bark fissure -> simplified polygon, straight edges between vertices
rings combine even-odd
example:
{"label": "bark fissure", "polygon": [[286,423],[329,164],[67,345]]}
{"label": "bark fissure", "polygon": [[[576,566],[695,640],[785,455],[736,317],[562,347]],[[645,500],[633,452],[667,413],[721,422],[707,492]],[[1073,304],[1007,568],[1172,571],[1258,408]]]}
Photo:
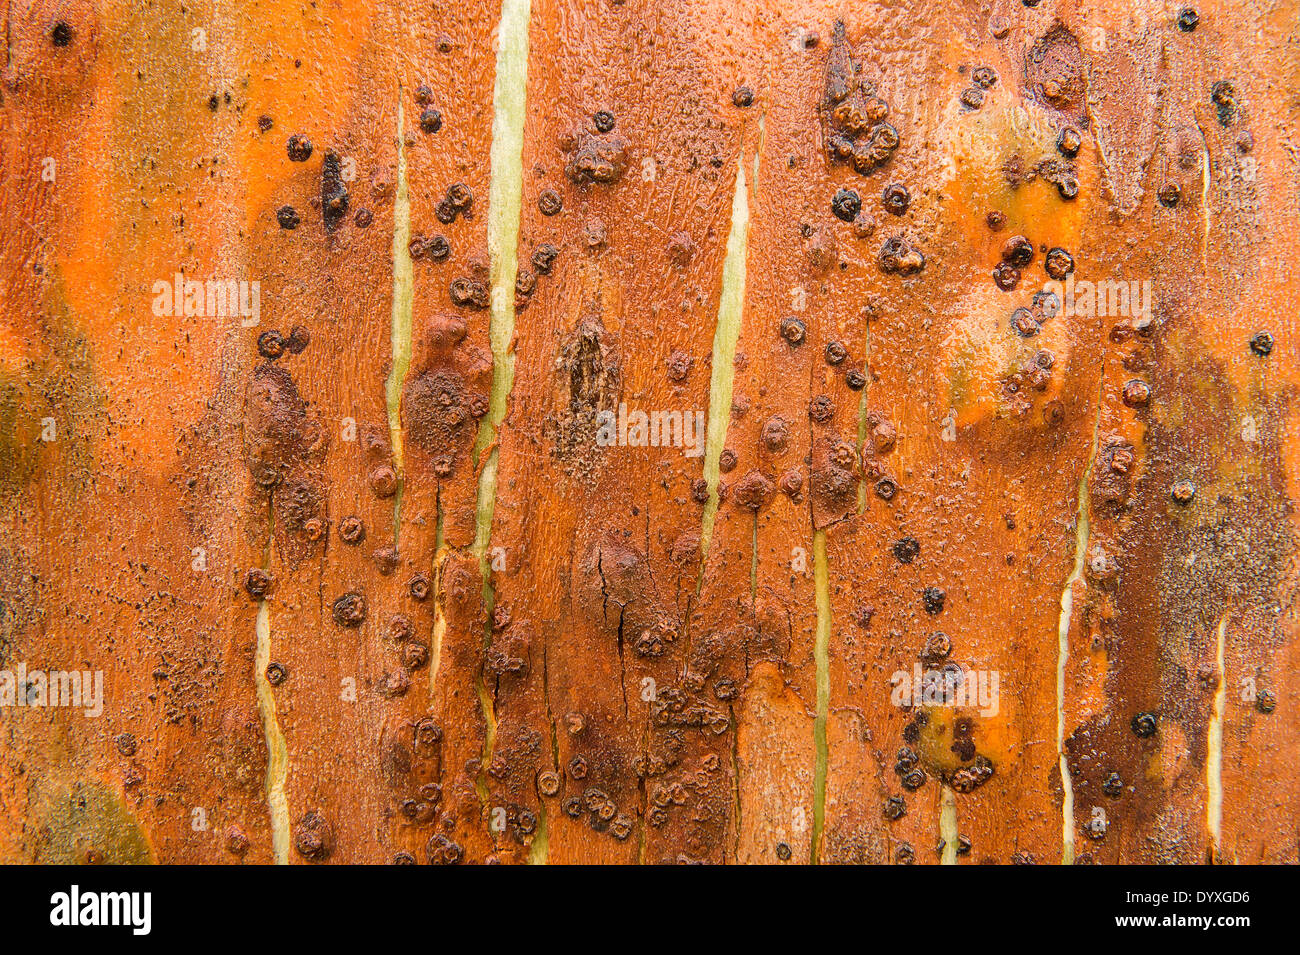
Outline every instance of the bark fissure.
{"label": "bark fissure", "polygon": [[394,225],[392,245],[392,261],[393,281],[390,325],[391,343],[391,366],[386,385],[386,404],[394,465],[397,475],[397,487],[394,495],[393,542],[398,547],[405,480],[403,432],[401,418],[401,403],[404,384],[411,360],[413,299],[413,271],[410,253],[410,206],[403,122],[402,90],[399,84],[396,133],[398,146],[397,183],[394,205]]}
{"label": "bark fissure", "polygon": [[734,376],[734,360],[744,311],[745,279],[749,218],[749,205],[743,159],[738,159],[730,229],[723,268],[721,296],[713,346],[709,403],[703,476],[708,488],[708,498],[704,508],[701,535],[701,584],[719,501],[717,488],[720,476],[720,458],[725,444],[731,411]]}
{"label": "bark fissure", "polygon": [[[288,769],[287,744],[277,718],[274,694],[267,673],[272,657],[272,635],[269,601],[264,597],[259,602],[255,625],[256,643],[254,674],[257,701],[267,749],[267,766],[265,786],[271,828],[273,861],[277,864],[287,864],[290,838],[290,824],[286,788]],[[274,538],[274,517],[268,523],[268,538],[261,569],[270,574],[272,542]]]}
{"label": "bark fissure", "polygon": [[[517,253],[523,185],[522,160],[528,61],[528,30],[531,0],[504,0],[497,34],[498,44],[493,102],[494,114],[490,154],[491,172],[487,237],[491,283],[489,332],[493,362],[493,375],[488,414],[483,419],[476,442],[474,459],[480,468],[476,502],[474,552],[478,559],[484,599],[484,651],[490,642],[495,598],[490,572],[489,543],[496,496],[498,455],[497,432],[505,416],[514,375],[514,289],[518,266]],[[496,720],[481,671],[475,679],[486,728],[482,766],[490,764],[495,743]],[[480,793],[487,791],[480,773]]]}
{"label": "bark fissure", "polygon": [[1207,792],[1207,827],[1210,839],[1210,862],[1217,862],[1220,855],[1223,806],[1222,770],[1223,762],[1223,727],[1226,705],[1225,641],[1228,615],[1226,611],[1217,628],[1216,667],[1218,682],[1207,732],[1206,780]]}
{"label": "bark fissure", "polygon": [[1074,560],[1071,572],[1063,587],[1060,603],[1061,610],[1058,624],[1057,697],[1057,742],[1059,765],[1063,792],[1062,811],[1062,864],[1072,864],[1074,859],[1074,798],[1072,782],[1065,748],[1066,700],[1066,677],[1069,654],[1069,634],[1073,609],[1075,584],[1083,580],[1090,532],[1090,508],[1089,479],[1097,457],[1101,422],[1101,405],[1104,377],[1104,368],[1098,390],[1098,405],[1089,454],[1079,481],[1076,518]]}
{"label": "bark fissure", "polygon": [[816,715],[814,723],[814,743],[815,747],[813,825],[811,841],[811,864],[817,864],[824,821],[827,773],[829,754],[827,735],[827,722],[830,692],[829,645],[832,626],[828,563],[826,547],[826,530],[814,531],[814,557],[816,600],[816,630],[814,652],[816,671]]}

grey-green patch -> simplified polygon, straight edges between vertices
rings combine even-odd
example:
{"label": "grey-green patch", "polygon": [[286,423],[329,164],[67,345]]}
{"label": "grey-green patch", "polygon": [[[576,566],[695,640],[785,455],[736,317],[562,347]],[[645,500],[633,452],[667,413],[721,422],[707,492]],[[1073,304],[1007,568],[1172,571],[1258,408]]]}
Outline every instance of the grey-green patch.
{"label": "grey-green patch", "polygon": [[[81,336],[56,339],[52,332],[46,331],[46,359],[28,362],[21,374],[0,371],[0,501],[11,501],[44,469],[55,468],[59,489],[74,499],[84,492],[93,476],[94,436],[105,413],[105,397],[93,373],[89,344]],[[64,328],[71,327],[72,317],[65,313]]]}
{"label": "grey-green patch", "polygon": [[77,782],[68,787],[55,783],[56,788],[46,788],[44,783],[37,783],[27,817],[30,831],[35,837],[32,856],[33,862],[47,864],[79,864],[95,859],[107,864],[152,864],[154,860],[145,836],[135,818],[119,800],[116,793],[95,782]]}
{"label": "grey-green patch", "polygon": [[20,379],[6,373],[0,373],[0,500],[8,500],[29,483],[35,473],[39,450],[42,410],[38,408],[28,379]]}
{"label": "grey-green patch", "polygon": [[[61,493],[73,501],[86,491],[94,477],[96,438],[107,422],[107,396],[97,374],[91,345],[83,333],[81,324],[66,300],[61,272],[54,268],[41,303],[43,317],[39,358],[31,359],[21,376],[0,378],[0,499],[34,479],[38,470],[49,470]],[[5,473],[11,461],[18,469],[13,479]]]}
{"label": "grey-green patch", "polygon": [[26,556],[23,552],[0,548],[0,668],[7,667],[13,648],[18,644],[20,636],[29,630],[41,612],[37,599],[36,580],[30,570]]}

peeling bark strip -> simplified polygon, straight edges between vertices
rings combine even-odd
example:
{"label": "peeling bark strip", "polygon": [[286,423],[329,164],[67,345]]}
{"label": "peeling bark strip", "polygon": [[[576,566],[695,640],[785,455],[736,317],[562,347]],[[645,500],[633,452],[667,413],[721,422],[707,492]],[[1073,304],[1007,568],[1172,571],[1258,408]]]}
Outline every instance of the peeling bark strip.
{"label": "peeling bark strip", "polygon": [[257,621],[257,650],[255,661],[258,704],[262,714],[268,754],[266,793],[271,822],[272,855],[277,864],[288,863],[289,841],[289,812],[284,790],[288,758],[284,739],[275,712],[275,704],[267,671],[271,664],[272,638],[269,608],[265,600],[259,606]]}
{"label": "peeling bark strip", "polygon": [[[721,464],[732,407],[735,356],[744,305],[749,221],[749,201],[742,155],[737,162],[730,225],[723,268],[722,285],[711,359],[711,377],[703,472],[708,496],[704,509],[700,539],[701,554],[707,558],[719,501],[718,489]],[[755,180],[759,160],[755,157]]]}
{"label": "peeling bark strip", "polygon": [[[82,5],[4,8],[0,296],[0,861],[222,863],[1296,863],[1300,692],[1296,505],[1300,492],[1300,354],[1287,323],[1300,218],[1294,5],[1254,2],[1180,9],[1087,2],[766,3],[756,14],[677,0],[588,6],[572,0],[470,0],[434,9],[381,0],[340,0],[282,32],[280,11],[250,4],[153,9],[127,19]],[[11,672],[102,671],[104,712],[16,705]]]}
{"label": "peeling bark strip", "polygon": [[391,322],[391,366],[385,393],[389,429],[398,482],[394,506],[395,537],[400,535],[402,486],[405,469],[404,440],[401,416],[401,398],[411,359],[412,343],[413,274],[411,252],[410,200],[406,151],[404,141],[404,113],[400,87],[395,134],[397,142],[397,178],[394,202],[394,223],[392,245],[392,267],[393,281]]}

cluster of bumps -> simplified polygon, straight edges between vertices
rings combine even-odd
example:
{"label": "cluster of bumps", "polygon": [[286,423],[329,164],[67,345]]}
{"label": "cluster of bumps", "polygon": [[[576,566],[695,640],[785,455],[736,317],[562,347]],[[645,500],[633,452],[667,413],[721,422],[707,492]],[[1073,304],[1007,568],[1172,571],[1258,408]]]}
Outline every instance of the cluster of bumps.
{"label": "cluster of bumps", "polygon": [[834,27],[832,47],[826,69],[824,112],[826,143],[830,160],[834,163],[849,163],[860,175],[866,175],[888,162],[899,145],[898,131],[887,121],[889,106],[885,101],[871,92],[869,85],[859,79],[857,66],[851,56],[843,22],[838,20]]}

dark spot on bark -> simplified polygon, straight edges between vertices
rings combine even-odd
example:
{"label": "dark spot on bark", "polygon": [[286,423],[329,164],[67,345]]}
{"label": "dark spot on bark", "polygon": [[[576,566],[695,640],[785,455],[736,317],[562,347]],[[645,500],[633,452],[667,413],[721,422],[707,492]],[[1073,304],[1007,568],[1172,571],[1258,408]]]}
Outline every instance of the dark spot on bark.
{"label": "dark spot on bark", "polygon": [[301,134],[293,134],[287,141],[286,146],[288,157],[293,162],[306,162],[312,154],[313,148],[311,141],[305,136]]}
{"label": "dark spot on bark", "polygon": [[367,602],[365,596],[358,592],[348,592],[337,598],[333,603],[331,608],[333,618],[336,624],[343,627],[354,628],[359,627],[366,617],[367,611]]}
{"label": "dark spot on bark", "polygon": [[333,150],[327,150],[322,165],[321,192],[321,205],[323,221],[328,232],[334,232],[342,222],[348,209],[349,197],[342,176],[341,157]]}

